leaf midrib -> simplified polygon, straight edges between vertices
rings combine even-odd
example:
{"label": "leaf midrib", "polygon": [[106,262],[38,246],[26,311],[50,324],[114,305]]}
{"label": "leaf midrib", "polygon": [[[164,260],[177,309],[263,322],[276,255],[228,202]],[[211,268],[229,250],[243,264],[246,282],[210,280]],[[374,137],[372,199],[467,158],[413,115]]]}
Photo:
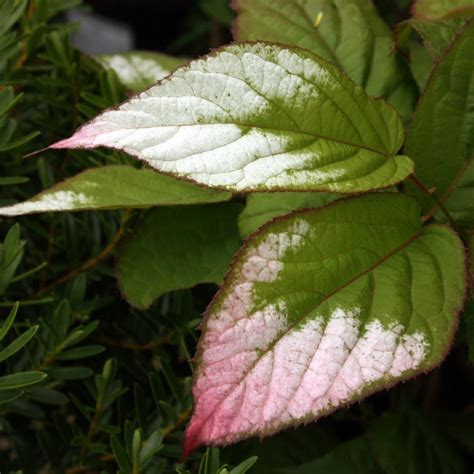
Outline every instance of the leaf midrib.
{"label": "leaf midrib", "polygon": [[[471,165],[474,164],[474,155],[464,162],[457,175],[453,179],[445,192],[441,198],[441,204],[446,205],[455,190],[462,188],[458,185]],[[437,203],[431,207],[427,214],[427,218],[433,217],[440,209],[440,205]]]}
{"label": "leaf midrib", "polygon": [[[300,134],[323,140],[330,142],[333,142],[369,151],[388,158],[396,156],[395,154],[387,153],[365,145],[357,144],[339,139],[340,138],[330,138],[320,134],[299,130],[291,130],[275,127],[257,126],[235,121],[231,122],[217,122],[202,124],[203,123],[176,124],[134,127],[121,127],[120,131],[131,130],[155,129],[167,127],[190,127],[197,126],[202,127],[220,125],[233,125],[244,128],[255,129],[296,134],[294,135]],[[116,148],[110,145],[94,145],[91,147],[103,146],[107,148]],[[105,134],[103,133],[97,133],[94,137]],[[103,121],[110,124],[110,121]],[[285,153],[284,149],[281,153]],[[212,150],[207,150],[205,153]]]}

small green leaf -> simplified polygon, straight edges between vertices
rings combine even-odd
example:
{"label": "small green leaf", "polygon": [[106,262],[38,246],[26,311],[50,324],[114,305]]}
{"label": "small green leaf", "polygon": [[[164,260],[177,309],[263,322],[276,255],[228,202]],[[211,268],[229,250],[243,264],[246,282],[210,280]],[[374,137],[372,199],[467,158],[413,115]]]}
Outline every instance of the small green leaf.
{"label": "small green leaf", "polygon": [[46,373],[37,371],[26,371],[0,377],[0,390],[8,390],[20,388],[30,385],[38,383],[45,379],[48,375]]}
{"label": "small green leaf", "polygon": [[258,458],[257,456],[254,456],[242,462],[237,466],[230,471],[230,474],[244,474],[248,472],[253,465],[257,462]]}
{"label": "small green leaf", "polygon": [[214,205],[156,209],[150,212],[137,227],[130,239],[125,242],[121,249],[117,265],[119,285],[124,296],[133,306],[144,309],[150,306],[160,295],[173,290],[189,288],[201,283],[221,282],[233,255],[240,245],[240,240],[237,227],[237,217],[241,209],[238,203],[224,203]]}
{"label": "small green leaf", "polygon": [[134,472],[138,472],[139,468],[139,453],[141,445],[142,440],[141,433],[140,429],[135,429],[133,434],[131,451],[132,453],[132,462],[133,470]]}
{"label": "small green leaf", "polygon": [[138,51],[101,55],[95,58],[106,68],[114,69],[121,83],[130,90],[136,92],[142,91],[154,84],[165,77],[178,67],[182,65],[186,60],[172,57],[167,55],[154,52]]}
{"label": "small green leaf", "polygon": [[466,287],[464,249],[459,237],[448,227],[440,225],[421,227],[420,210],[415,200],[401,193],[372,193],[358,197],[338,200],[318,209],[298,211],[265,225],[246,242],[206,314],[195,362],[194,387],[194,413],[186,431],[185,446],[186,454],[202,444],[218,445],[227,444],[253,436],[263,436],[316,419],[356,400],[437,366],[445,357],[452,343]]}
{"label": "small green leaf", "polygon": [[[412,18],[401,23],[396,27],[395,37],[397,44],[397,49],[401,50],[410,60],[410,69],[418,85],[419,91],[424,91],[427,81],[434,66],[446,53],[446,51],[466,23],[466,18],[459,17],[435,22]],[[422,43],[411,36],[414,29],[422,39]]]}
{"label": "small green leaf", "polygon": [[309,50],[331,61],[345,72],[371,95],[384,98],[396,107],[404,118],[408,120],[415,101],[415,87],[405,66],[392,48],[392,32],[379,16],[372,1],[366,0],[235,0],[233,4],[239,14],[236,21],[234,31],[236,40],[263,40],[298,46]]}
{"label": "small green leaf", "polygon": [[82,127],[70,138],[54,144],[49,148],[94,148],[102,146],[122,150],[163,172],[209,186],[240,192],[276,190],[345,192],[350,193],[386,187],[404,180],[413,170],[413,162],[407,156],[395,156],[403,141],[403,127],[397,112],[382,100],[372,98],[331,63],[306,50],[263,43],[242,43],[223,47],[203,59],[198,59],[180,68],[157,85],[123,103],[118,109],[106,111]]}
{"label": "small green leaf", "polygon": [[101,353],[105,350],[105,347],[100,345],[88,345],[66,350],[60,353],[57,357],[58,360],[74,360],[86,358],[94,356]]}
{"label": "small green leaf", "polygon": [[32,140],[36,137],[40,135],[40,132],[31,132],[31,133],[24,135],[20,138],[16,140],[12,141],[11,141],[6,145],[0,146],[0,152],[2,152],[10,150],[21,146],[27,143]]}
{"label": "small green leaf", "polygon": [[73,211],[97,209],[140,208],[225,201],[230,199],[230,193],[211,190],[159,174],[151,170],[145,169],[140,170],[127,166],[113,165],[90,169],[62,182],[22,203],[0,208],[0,215],[12,216],[44,212]]}
{"label": "small green leaf", "polygon": [[4,116],[11,108],[15,103],[18,99],[15,99],[14,91],[12,87],[5,87],[4,89],[0,90],[0,117]]}
{"label": "small green leaf", "polygon": [[51,330],[54,334],[54,340],[55,344],[63,344],[67,341],[64,341],[66,337],[70,323],[71,316],[70,315],[70,306],[68,301],[64,299],[58,305],[55,309],[52,315],[50,324]]}
{"label": "small green leaf", "polygon": [[24,391],[20,390],[13,389],[9,390],[5,390],[0,390],[0,404],[3,404],[8,403],[17,399],[21,397],[24,393]]}
{"label": "small green leaf", "polygon": [[163,434],[162,434],[161,430],[156,430],[151,434],[143,444],[140,451],[139,456],[139,462],[140,466],[144,465],[151,460],[156,453],[162,449]]}
{"label": "small green leaf", "polygon": [[116,461],[119,467],[121,474],[128,474],[132,472],[130,463],[125,449],[115,434],[110,437],[110,445]]}
{"label": "small green leaf", "polygon": [[199,474],[212,474],[216,473],[219,469],[220,463],[220,456],[219,449],[214,447],[209,447],[206,451],[201,460],[199,471]]}
{"label": "small green leaf", "polygon": [[25,10],[27,6],[28,2],[27,0],[17,0],[15,1],[5,1],[1,2],[0,7],[0,38],[8,30],[18,21]]}
{"label": "small green leaf", "polygon": [[62,393],[58,391],[48,387],[34,387],[30,389],[28,394],[30,399],[37,401],[41,403],[52,405],[65,405],[68,401],[68,397]]}
{"label": "small green leaf", "polygon": [[10,357],[22,348],[26,344],[28,343],[38,330],[39,326],[33,326],[26,331],[18,337],[12,342],[4,349],[0,353],[0,363]]}
{"label": "small green leaf", "polygon": [[84,326],[80,326],[71,331],[71,332],[66,339],[61,345],[65,348],[77,344],[86,338],[96,330],[100,323],[98,320],[91,322]]}
{"label": "small green leaf", "polygon": [[0,243],[0,294],[3,294],[11,282],[17,269],[21,262],[24,254],[24,246],[25,242],[20,240],[20,229],[19,224],[14,224],[9,230],[4,240],[3,245]]}
{"label": "small green leaf", "polygon": [[19,306],[19,302],[16,302],[10,312],[5,321],[2,325],[0,329],[0,341],[3,340],[10,329],[14,321],[18,311]]}
{"label": "small green leaf", "polygon": [[340,197],[339,195],[328,193],[297,193],[288,192],[284,193],[255,193],[248,196],[246,206],[242,213],[239,216],[239,229],[241,237],[246,237],[255,231],[263,224],[268,221],[297,209],[308,208],[316,208],[326,204]]}
{"label": "small green leaf", "polygon": [[29,181],[29,177],[14,176],[10,176],[12,177],[1,177],[0,180],[0,186],[8,186],[18,184],[22,184]]}

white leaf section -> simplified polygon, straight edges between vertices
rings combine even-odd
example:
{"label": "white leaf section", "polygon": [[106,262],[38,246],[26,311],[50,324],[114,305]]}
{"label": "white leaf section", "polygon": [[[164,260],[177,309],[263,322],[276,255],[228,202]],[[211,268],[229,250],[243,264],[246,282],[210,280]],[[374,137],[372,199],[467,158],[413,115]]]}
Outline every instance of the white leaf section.
{"label": "white leaf section", "polygon": [[[15,216],[29,214],[37,212],[67,211],[89,206],[94,206],[95,200],[83,193],[78,193],[71,191],[59,191],[40,196],[35,200],[28,201],[0,208],[0,215],[5,216]],[[95,183],[90,183],[92,187]]]}
{"label": "white leaf section", "polygon": [[168,206],[206,203],[230,200],[230,193],[216,191],[154,172],[148,169],[136,169],[132,167],[120,165],[113,165],[88,169],[74,176],[56,184],[24,202],[0,208],[0,216],[12,216],[43,212],[74,211],[98,209],[141,208],[159,206]]}
{"label": "white leaf section", "polygon": [[108,110],[77,131],[73,137],[54,144],[52,148],[89,148],[104,146],[122,150],[148,163],[156,169],[210,186],[242,191],[263,189],[328,190],[344,192],[361,191],[388,186],[405,178],[413,169],[410,158],[395,155],[403,140],[403,132],[399,117],[384,101],[369,98],[364,91],[329,63],[308,51],[258,43],[231,45],[179,69],[160,83],[123,104],[116,110]]}
{"label": "white leaf section", "polygon": [[[379,320],[373,319],[364,329],[360,328],[359,310],[335,309],[328,320],[318,317],[299,327],[288,329],[287,318],[283,307],[269,306],[236,324],[227,307],[221,313],[218,328],[211,328],[212,335],[203,342],[212,348],[203,352],[203,362],[209,369],[198,379],[195,390],[201,395],[205,393],[206,407],[198,406],[197,410],[205,410],[207,419],[200,428],[200,434],[209,443],[222,442],[223,432],[228,442],[244,433],[248,435],[274,431],[283,425],[314,417],[354,399],[367,385],[387,377],[397,377],[406,371],[418,368],[425,357],[428,345],[425,335],[420,332],[407,335],[401,323],[385,328]],[[224,403],[221,398],[237,375],[228,367],[245,374],[245,381],[226,394]],[[270,348],[271,343],[278,336],[278,342]],[[216,404],[208,403],[214,398]]]}

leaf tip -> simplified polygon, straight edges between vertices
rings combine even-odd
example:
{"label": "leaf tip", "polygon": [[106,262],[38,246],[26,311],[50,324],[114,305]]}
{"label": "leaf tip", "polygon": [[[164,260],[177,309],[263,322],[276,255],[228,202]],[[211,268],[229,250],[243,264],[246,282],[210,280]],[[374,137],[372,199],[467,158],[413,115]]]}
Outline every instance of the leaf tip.
{"label": "leaf tip", "polygon": [[50,149],[60,149],[77,148],[90,146],[90,137],[82,131],[84,129],[80,129],[70,137],[59,141],[54,143],[47,148]]}
{"label": "leaf tip", "polygon": [[187,426],[183,442],[183,453],[182,458],[185,459],[193,452],[204,443],[200,436],[201,432],[201,423],[197,422],[195,417],[192,417]]}
{"label": "leaf tip", "polygon": [[98,140],[103,134],[106,134],[115,130],[109,123],[99,123],[91,122],[81,127],[70,137],[59,141],[49,146],[48,149],[63,149],[86,148],[93,148],[99,145]]}

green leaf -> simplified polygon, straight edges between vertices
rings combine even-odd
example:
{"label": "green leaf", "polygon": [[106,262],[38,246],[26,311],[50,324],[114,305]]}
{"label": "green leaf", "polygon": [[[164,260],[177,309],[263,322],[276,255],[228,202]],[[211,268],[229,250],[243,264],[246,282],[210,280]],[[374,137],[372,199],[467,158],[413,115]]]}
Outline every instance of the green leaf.
{"label": "green leaf", "polygon": [[408,119],[415,101],[415,88],[403,63],[392,50],[392,32],[380,18],[371,1],[366,0],[237,0],[233,3],[239,14],[235,26],[234,32],[237,40],[264,40],[298,46],[309,50],[331,61],[346,73],[357,83],[365,88],[369,95],[384,97],[398,109],[402,116]]}
{"label": "green leaf", "polygon": [[75,328],[61,344],[63,348],[73,345],[77,344],[89,336],[93,332],[96,330],[100,323],[100,322],[96,320],[84,326],[79,326]]}
{"label": "green leaf", "polygon": [[[299,466],[291,470],[292,474],[383,474],[383,472],[379,467],[375,461],[370,450],[370,446],[365,438],[360,437],[341,444],[331,452],[322,457]],[[278,470],[276,472],[283,474],[288,471]]]}
{"label": "green leaf", "polygon": [[34,387],[29,390],[29,398],[38,402],[51,405],[64,405],[68,402],[68,398],[62,393],[56,390],[46,387]]}
{"label": "green leaf", "polygon": [[133,434],[131,450],[132,454],[132,462],[133,470],[134,472],[138,472],[139,468],[139,463],[138,459],[140,447],[142,442],[141,433],[140,429],[135,429]]}
{"label": "green leaf", "polygon": [[19,302],[16,302],[10,312],[5,321],[2,325],[0,329],[0,341],[3,340],[10,329],[14,321],[18,311],[19,306]]}
{"label": "green leaf", "polygon": [[239,217],[239,229],[241,237],[246,237],[255,231],[263,224],[268,221],[297,209],[308,208],[316,208],[328,203],[336,199],[341,196],[329,193],[296,193],[288,192],[286,193],[256,193],[249,195],[245,208]]}
{"label": "green leaf", "polygon": [[258,458],[258,457],[254,456],[244,461],[230,471],[230,474],[243,474],[249,471],[252,466],[257,462]]}
{"label": "green leaf", "polygon": [[226,0],[199,0],[199,6],[202,11],[210,18],[218,22],[224,26],[230,29],[232,22],[233,16],[233,12],[229,5],[230,2]]}
{"label": "green leaf", "polygon": [[[452,42],[456,37],[460,30],[466,23],[466,19],[462,18],[454,18],[452,19],[436,22],[417,20],[419,19],[410,19],[407,23],[416,30],[422,39],[427,50],[434,61],[442,57]],[[416,59],[413,57],[412,61]]]}
{"label": "green leaf", "polygon": [[0,353],[0,362],[4,361],[10,357],[18,351],[26,344],[27,344],[37,331],[39,326],[33,326],[26,331],[18,337],[12,342],[4,349]]}
{"label": "green leaf", "polygon": [[[457,39],[434,70],[428,82],[425,92],[418,105],[411,125],[408,132],[405,150],[415,161],[417,177],[429,188],[434,188],[439,199],[444,202],[449,210],[453,205],[453,218],[473,222],[474,200],[468,198],[474,194],[474,179],[473,160],[474,154],[474,76],[474,22],[471,22]],[[410,186],[410,190],[414,193],[422,204],[424,212],[432,215],[437,209],[436,203]]]}
{"label": "green leaf", "polygon": [[0,186],[8,186],[17,184],[21,184],[25,183],[29,181],[29,177],[16,176],[13,176],[9,177],[0,177]]}
{"label": "green leaf", "polygon": [[151,460],[156,453],[162,449],[162,445],[163,437],[162,431],[158,429],[153,432],[146,440],[143,444],[140,450],[139,457],[139,463],[141,467]]}
{"label": "green leaf", "polygon": [[12,27],[14,23],[18,21],[26,8],[27,4],[28,4],[27,0],[8,0],[0,2],[0,37]]}
{"label": "green leaf", "polygon": [[448,474],[465,474],[468,470],[461,451],[445,434],[430,413],[412,410],[408,410],[400,413],[386,413],[369,428],[368,433],[371,449],[384,474],[398,474],[402,473],[411,474],[425,473]]}
{"label": "green leaf", "polygon": [[94,356],[101,353],[105,350],[105,347],[100,345],[88,345],[66,350],[59,354],[57,357],[58,360],[73,360],[87,358]]}
{"label": "green leaf", "polygon": [[0,208],[0,215],[11,216],[43,212],[93,210],[127,208],[143,208],[155,206],[165,206],[225,201],[231,198],[230,193],[216,191],[165,176],[148,169],[139,170],[128,166],[114,165],[89,169],[64,181],[22,203]]}
{"label": "green leaf", "polygon": [[27,134],[16,140],[10,142],[6,145],[0,147],[0,152],[2,152],[10,150],[21,146],[32,140],[39,135],[40,135],[40,132],[32,132],[28,134]]}
{"label": "green leaf", "polygon": [[122,444],[116,436],[112,435],[110,438],[110,445],[116,461],[122,474],[128,474],[132,472],[130,462],[125,449]]}
{"label": "green leaf", "polygon": [[136,92],[140,92],[164,78],[174,70],[185,62],[183,58],[175,58],[167,55],[154,52],[140,51],[128,52],[102,55],[95,57],[105,68],[114,70],[122,84],[130,90]]}
{"label": "green leaf", "polygon": [[131,237],[121,248],[117,266],[119,285],[124,296],[133,306],[144,309],[148,307],[161,295],[170,291],[192,287],[199,283],[220,283],[234,253],[238,249],[240,242],[237,226],[237,217],[241,209],[240,205],[232,202],[215,205],[157,209],[150,212],[137,227]]}
{"label": "green leaf", "polygon": [[20,388],[30,385],[38,383],[45,379],[47,375],[46,373],[37,371],[26,371],[0,377],[0,390],[8,390]]}
{"label": "green leaf", "polygon": [[413,13],[415,17],[430,21],[455,17],[460,16],[469,16],[474,14],[474,4],[473,0],[416,0],[413,6]]}
{"label": "green leaf", "polygon": [[364,196],[336,201],[321,209],[298,211],[264,226],[247,241],[208,310],[202,327],[203,333],[198,348],[193,392],[195,411],[186,432],[185,451],[189,452],[202,444],[226,444],[255,435],[264,436],[285,428],[313,420],[374,392],[437,366],[444,358],[452,343],[466,287],[464,271],[465,257],[461,241],[451,229],[442,225],[421,226],[420,209],[414,199],[399,193],[372,193]]}
{"label": "green leaf", "polygon": [[259,458],[255,468],[255,472],[274,474],[280,471],[289,473],[298,464],[304,464],[322,456],[334,448],[340,441],[332,430],[328,428],[328,422],[320,421],[297,429],[280,433],[262,440],[251,439],[227,448],[222,451],[224,461],[228,464],[235,464],[240,460],[254,455]]}
{"label": "green leaf", "polygon": [[206,451],[201,460],[199,471],[199,474],[212,474],[216,473],[219,469],[220,463],[220,456],[219,449],[213,447],[209,447]]}
{"label": "green leaf", "polygon": [[[454,178],[444,196],[448,196],[446,206],[458,225],[467,228],[472,228],[474,224],[474,165],[473,161],[474,155],[471,147],[470,151],[471,155],[467,163],[462,164],[459,172],[460,176],[458,181]],[[467,120],[471,120],[474,125],[474,119],[466,117]],[[444,219],[444,216],[438,214],[438,218]]]}
{"label": "green leaf", "polygon": [[418,85],[420,91],[424,90],[426,83],[433,66],[433,62],[428,52],[420,43],[416,42],[412,42],[410,46],[410,68],[415,79]]}
{"label": "green leaf", "polygon": [[398,114],[384,101],[371,98],[332,64],[308,51],[261,43],[245,44],[225,46],[203,59],[198,59],[179,69],[156,86],[124,103],[116,110],[106,111],[78,130],[73,137],[54,144],[50,148],[94,148],[100,146],[120,149],[162,171],[206,185],[236,191],[276,190],[354,192],[386,187],[405,179],[413,170],[413,163],[407,156],[395,156],[403,141],[403,128]]}
{"label": "green leaf", "polygon": [[0,390],[0,404],[3,404],[8,403],[17,399],[21,397],[24,393],[24,392],[20,390],[13,389],[11,390]]}
{"label": "green leaf", "polygon": [[24,253],[24,241],[20,240],[20,229],[19,224],[15,224],[9,230],[4,240],[3,244],[0,244],[0,295],[3,294],[11,282],[18,267],[22,260]]}
{"label": "green leaf", "polygon": [[[466,23],[466,18],[453,18],[436,22],[419,20],[419,19],[412,18],[397,25],[395,33],[395,37],[397,49],[401,50],[410,60],[410,70],[418,85],[420,91],[424,90],[428,79],[433,67],[446,53],[446,51]],[[412,31],[416,31],[421,38],[423,44],[418,40],[412,39]]]}
{"label": "green leaf", "polygon": [[8,112],[15,104],[19,99],[18,95],[15,99],[14,90],[12,87],[6,87],[0,91],[0,118]]}

